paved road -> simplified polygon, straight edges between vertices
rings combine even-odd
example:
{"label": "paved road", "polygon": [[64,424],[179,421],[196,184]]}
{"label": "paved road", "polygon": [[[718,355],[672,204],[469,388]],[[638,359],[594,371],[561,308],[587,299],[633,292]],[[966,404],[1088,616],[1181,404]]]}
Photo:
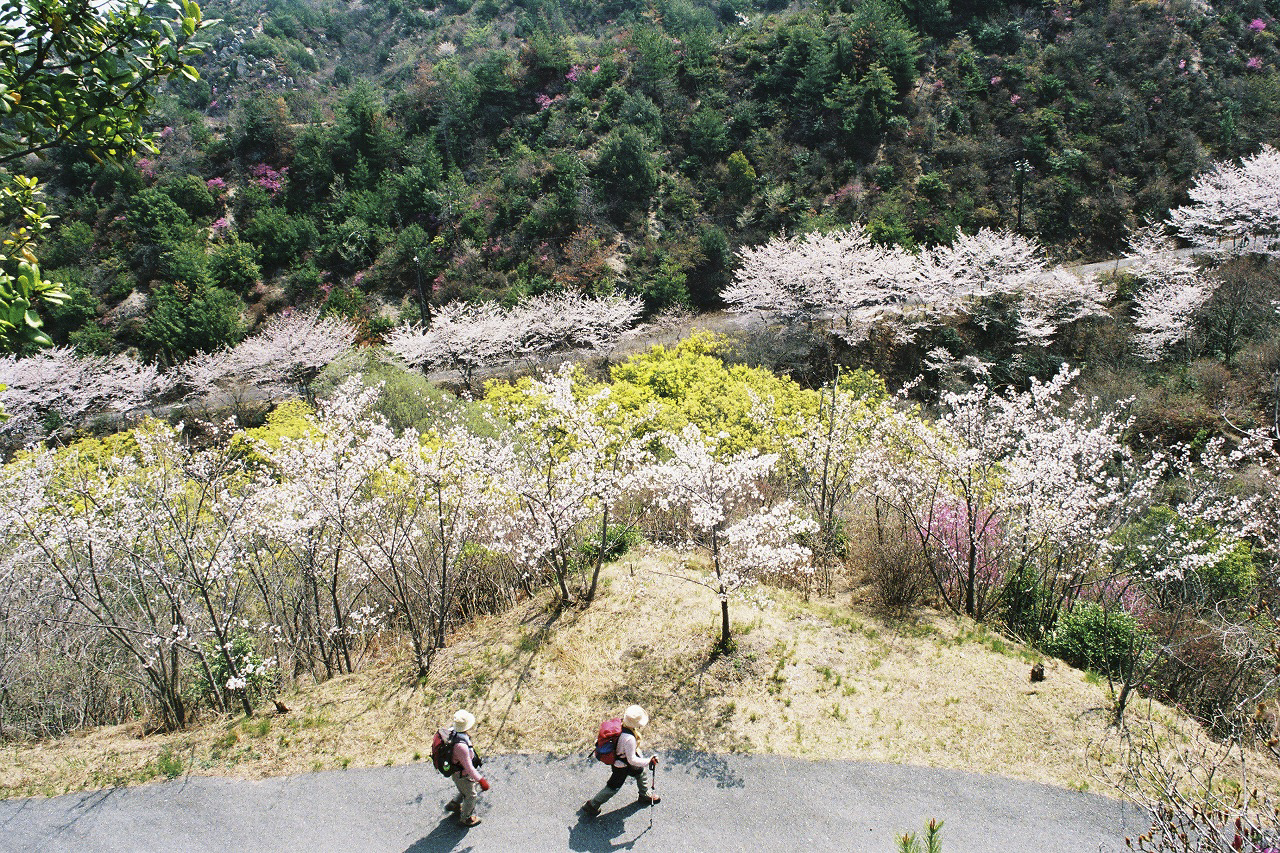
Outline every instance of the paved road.
{"label": "paved road", "polygon": [[1000,778],[925,768],[845,762],[809,762],[775,757],[669,754],[657,774],[657,790],[665,800],[653,809],[638,808],[631,783],[592,821],[574,810],[602,784],[608,770],[586,758],[495,756],[484,767],[494,786],[481,800],[482,825],[463,831],[441,808],[456,789],[428,764],[340,771],[258,781],[195,777],[160,784],[69,795],[52,799],[0,801],[0,850],[10,853],[71,851],[100,852],[266,851],[428,853],[451,851],[752,851],[890,853],[902,831],[919,831],[930,817],[943,820],[944,853],[1083,853],[1124,850],[1123,837],[1146,830],[1136,809],[1098,796]]}

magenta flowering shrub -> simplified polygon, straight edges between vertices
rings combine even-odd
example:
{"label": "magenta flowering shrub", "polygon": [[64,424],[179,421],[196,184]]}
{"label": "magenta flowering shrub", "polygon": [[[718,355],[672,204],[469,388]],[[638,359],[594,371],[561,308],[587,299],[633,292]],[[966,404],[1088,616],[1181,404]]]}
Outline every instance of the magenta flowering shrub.
{"label": "magenta flowering shrub", "polygon": [[965,601],[968,589],[972,584],[976,617],[981,618],[993,608],[1005,578],[1005,570],[1000,559],[1003,541],[1002,526],[999,516],[990,508],[971,509],[964,503],[946,503],[938,502],[930,519],[926,546],[943,594],[955,607],[966,610]]}
{"label": "magenta flowering shrub", "polygon": [[265,190],[274,198],[284,187],[284,181],[288,171],[286,166],[277,171],[263,163],[255,165],[250,171],[251,182]]}
{"label": "magenta flowering shrub", "polygon": [[600,73],[602,67],[596,63],[592,68],[588,69],[580,64],[574,64],[565,75],[565,79],[570,82],[578,82],[584,74],[595,75]]}
{"label": "magenta flowering shrub", "polygon": [[1154,605],[1149,596],[1129,578],[1121,577],[1108,577],[1097,583],[1088,585],[1081,591],[1081,599],[1093,602],[1106,607],[1117,605],[1136,620],[1141,625],[1148,625],[1154,615]]}
{"label": "magenta flowering shrub", "polygon": [[538,112],[544,111],[560,101],[564,100],[564,94],[558,94],[553,97],[544,93],[536,96],[535,101],[538,107]]}

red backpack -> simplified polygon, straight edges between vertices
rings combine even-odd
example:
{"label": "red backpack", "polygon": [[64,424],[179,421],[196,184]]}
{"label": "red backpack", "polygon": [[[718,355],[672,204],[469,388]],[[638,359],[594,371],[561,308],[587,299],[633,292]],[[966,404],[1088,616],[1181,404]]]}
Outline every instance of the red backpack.
{"label": "red backpack", "polygon": [[618,739],[622,731],[622,722],[620,718],[603,721],[599,729],[595,750],[595,755],[598,760],[611,766],[616,757]]}
{"label": "red backpack", "polygon": [[451,728],[438,730],[434,735],[431,747],[431,760],[436,769],[445,776],[452,776],[456,768],[453,762],[453,748],[458,741],[455,731]]}

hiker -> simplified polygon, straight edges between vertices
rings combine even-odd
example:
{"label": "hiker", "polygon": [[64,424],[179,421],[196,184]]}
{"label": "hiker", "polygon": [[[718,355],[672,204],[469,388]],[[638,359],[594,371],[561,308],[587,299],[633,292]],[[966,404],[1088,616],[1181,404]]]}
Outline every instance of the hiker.
{"label": "hiker", "polygon": [[645,768],[655,768],[659,760],[655,753],[646,759],[640,752],[638,743],[642,729],[648,722],[648,715],[639,705],[631,705],[624,712],[611,766],[612,772],[604,787],[592,798],[584,804],[583,811],[593,817],[598,815],[603,804],[616,795],[628,777],[635,778],[638,787],[639,797],[637,802],[646,806],[657,804],[661,798],[652,793]]}
{"label": "hiker", "polygon": [[491,785],[477,770],[483,763],[476,753],[468,733],[475,725],[475,716],[466,710],[458,710],[454,716],[452,732],[449,741],[452,745],[450,757],[453,769],[452,777],[458,789],[458,795],[445,806],[447,811],[457,812],[460,825],[471,828],[482,821],[474,812],[477,800],[476,785],[483,791],[488,791]]}

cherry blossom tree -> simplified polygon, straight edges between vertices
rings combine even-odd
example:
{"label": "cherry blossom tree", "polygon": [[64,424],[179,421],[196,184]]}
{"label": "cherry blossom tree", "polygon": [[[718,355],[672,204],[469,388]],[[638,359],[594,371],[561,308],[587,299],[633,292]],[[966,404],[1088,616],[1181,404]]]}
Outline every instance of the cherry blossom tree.
{"label": "cherry blossom tree", "polygon": [[1266,562],[1272,584],[1280,584],[1280,446],[1280,434],[1258,430],[1246,433],[1231,461],[1256,484],[1252,493],[1244,496],[1232,495],[1229,509],[1212,520],[1221,522],[1223,516],[1239,523],[1238,532],[1255,542],[1258,555]]}
{"label": "cherry blossom tree", "polygon": [[262,329],[237,345],[234,351],[234,362],[259,385],[288,384],[300,386],[308,400],[312,399],[310,385],[320,370],[342,357],[354,347],[357,334],[354,325],[344,318],[332,315],[322,315],[320,307],[308,309],[289,309],[268,321]]}
{"label": "cherry blossom tree", "polygon": [[[12,737],[11,727],[21,731],[20,713],[15,713],[14,705],[22,701],[17,698],[24,678],[24,661],[30,659],[49,639],[46,632],[40,630],[43,621],[41,617],[48,597],[42,575],[33,563],[4,560],[0,562],[0,738]],[[22,544],[17,541],[22,535],[20,529],[6,527],[1,535],[7,540],[0,547],[5,554]]]}
{"label": "cherry blossom tree", "polygon": [[919,260],[923,287],[936,294],[930,302],[945,312],[957,312],[964,308],[963,302],[973,298],[1025,290],[1047,271],[1042,250],[1034,240],[1012,232],[983,228],[971,236],[958,229],[952,243],[932,246],[921,253]]}
{"label": "cherry blossom tree", "polygon": [[1135,340],[1138,355],[1150,361],[1158,361],[1170,348],[1182,344],[1188,363],[1192,354],[1191,345],[1196,319],[1213,292],[1212,284],[1194,261],[1179,254],[1174,240],[1162,226],[1156,225],[1141,230],[1131,237],[1129,254],[1125,258],[1131,261],[1130,271],[1146,283],[1137,294],[1134,303],[1134,324],[1138,331]]}
{"label": "cherry blossom tree", "polygon": [[515,534],[507,546],[527,563],[544,563],[552,569],[565,604],[574,598],[568,585],[576,570],[584,567],[577,551],[593,528],[598,539],[590,577],[578,584],[585,602],[590,602],[595,593],[613,508],[635,484],[636,472],[648,460],[647,437],[640,434],[646,415],[624,417],[609,400],[611,392],[608,386],[589,396],[575,387],[573,366],[564,364],[558,372],[531,383],[519,408],[507,406],[504,413],[515,418],[506,438],[512,450],[512,464],[499,471],[516,503],[512,521]]}
{"label": "cherry blossom tree", "polygon": [[[180,440],[180,431],[154,422],[133,432],[136,455],[83,457],[77,450],[60,457],[47,450],[30,454],[0,471],[0,513],[6,525],[22,532],[21,541],[3,555],[5,567],[20,570],[37,565],[53,582],[57,603],[46,618],[104,633],[141,671],[141,680],[167,726],[178,729],[188,721],[186,682],[189,662],[194,662],[225,709],[228,698],[237,698],[246,715],[253,711],[243,683],[251,674],[231,652],[232,635],[241,627],[245,597],[241,574],[237,570],[240,538],[235,533],[248,499],[237,460],[227,445],[196,452]],[[214,677],[215,668],[230,676],[224,684]],[[211,667],[210,654],[221,659],[222,667]]]}
{"label": "cherry blossom tree", "polygon": [[966,381],[970,383],[974,381],[988,381],[994,363],[974,355],[967,355],[960,358],[955,357],[946,347],[938,346],[928,351],[924,356],[923,365],[927,370],[937,375],[946,382]]}
{"label": "cherry blossom tree", "polygon": [[1106,296],[1093,278],[1076,275],[1059,267],[1049,269],[1038,242],[1014,233],[983,228],[971,236],[958,230],[951,244],[934,246],[921,252],[919,259],[921,285],[919,301],[925,304],[929,313],[940,318],[969,315],[979,325],[985,326],[989,319],[981,313],[988,297],[1001,297],[1016,302],[1020,338],[1025,345],[1042,346],[1048,343],[1060,328],[1079,319],[1104,313]]}
{"label": "cherry blossom tree", "polygon": [[1020,342],[1027,346],[1043,347],[1048,345],[1061,329],[1077,321],[1105,315],[1111,295],[1102,289],[1095,278],[1079,275],[1056,266],[1038,277],[1035,282],[1018,290],[1018,327]]}
{"label": "cherry blossom tree", "polygon": [[842,528],[845,515],[862,492],[872,484],[874,467],[869,461],[876,451],[870,444],[875,422],[885,405],[882,387],[861,387],[857,380],[842,382],[838,380],[822,391],[817,412],[802,411],[780,419],[769,406],[756,406],[756,417],[772,424],[781,450],[780,467],[790,492],[817,523],[817,557],[823,561],[831,561],[841,549]]}
{"label": "cherry blossom tree", "polygon": [[1106,298],[1095,282],[1046,265],[1040,247],[1030,239],[1008,232],[983,229],[971,236],[958,231],[951,244],[929,247],[916,255],[874,244],[859,225],[831,233],[776,239],[761,247],[743,249],[734,282],[721,296],[733,310],[761,312],[811,326],[828,322],[832,333],[851,343],[861,342],[874,322],[887,323],[900,338],[909,341],[920,328],[936,325],[944,319],[980,310],[984,299],[997,296],[1018,300],[1021,333],[1027,344],[1042,345],[1065,323],[1101,312]]}
{"label": "cherry blossom tree", "polygon": [[429,329],[413,324],[399,326],[388,335],[385,345],[408,365],[428,371],[453,370],[460,374],[465,387],[470,388],[476,369],[513,357],[515,351],[516,331],[508,321],[508,315],[493,303],[476,303],[451,302],[437,309]]}
{"label": "cherry blossom tree", "polygon": [[773,470],[779,456],[748,450],[720,458],[717,437],[703,435],[696,425],[689,424],[678,434],[670,433],[661,438],[669,456],[649,468],[646,477],[653,504],[661,510],[680,509],[687,512],[693,544],[709,551],[714,578],[705,584],[716,593],[720,601],[721,621],[720,649],[730,649],[729,599],[750,587],[761,574],[781,575],[811,571],[810,550],[799,544],[798,537],[817,531],[817,524],[799,514],[797,506],[785,501],[771,508],[759,509],[761,481]]}
{"label": "cherry blossom tree", "polygon": [[918,266],[913,257],[898,248],[875,245],[859,224],[826,234],[816,233],[787,238],[777,238],[761,246],[742,249],[733,283],[723,291],[722,298],[733,310],[759,312],[811,326],[833,319],[844,337],[859,338],[869,322],[891,306],[908,305],[918,294]]}
{"label": "cherry blossom tree", "polygon": [[[1121,651],[1124,663],[1108,670],[1108,681],[1115,694],[1112,718],[1119,724],[1138,689],[1174,703],[1217,730],[1246,734],[1247,720],[1257,702],[1274,693],[1280,677],[1274,670],[1276,634],[1267,610],[1254,607],[1258,588],[1275,588],[1275,550],[1268,550],[1269,530],[1276,530],[1274,489],[1277,460],[1269,443],[1255,444],[1249,436],[1235,446],[1219,436],[1198,447],[1177,446],[1148,463],[1158,487],[1151,489],[1144,512],[1110,536],[1112,574],[1095,584],[1093,596],[1107,618],[1140,622]],[[1247,573],[1231,572],[1230,566],[1240,566],[1241,557],[1250,566]]]}
{"label": "cherry blossom tree", "polygon": [[246,387],[264,389],[275,395],[299,386],[306,400],[312,400],[311,385],[319,371],[351,350],[356,340],[356,328],[344,318],[322,315],[319,308],[291,309],[270,319],[261,330],[234,346],[210,353],[200,353],[185,362],[178,370],[180,381],[189,391],[189,396],[206,397],[215,394],[230,395],[240,400]]}
{"label": "cherry blossom tree", "polygon": [[144,406],[170,387],[170,379],[161,374],[155,365],[144,364],[124,354],[105,356],[79,356],[71,347],[54,347],[25,358],[10,355],[0,358],[0,383],[9,387],[2,395],[9,418],[3,425],[4,432],[27,438],[42,435],[51,422],[77,424],[94,415],[108,413],[124,414]]}
{"label": "cherry blossom tree", "polygon": [[596,351],[611,348],[625,331],[633,326],[643,307],[638,298],[613,296],[594,299],[578,294],[564,293],[533,297],[505,311],[492,303],[451,303],[438,310],[429,328],[414,324],[397,327],[388,337],[387,346],[409,365],[427,370],[456,370],[469,389],[477,369],[522,357],[543,357],[552,353],[573,350]]}
{"label": "cherry blossom tree", "polygon": [[284,569],[299,576],[306,604],[303,614],[307,642],[328,676],[355,671],[361,639],[381,628],[385,615],[369,596],[373,578],[352,552],[354,537],[367,521],[367,497],[390,463],[403,455],[406,444],[416,439],[411,430],[398,438],[381,417],[369,411],[381,387],[364,387],[357,375],[344,382],[311,419],[311,427],[300,438],[283,437],[276,446],[263,444],[258,447],[273,477],[256,495],[256,534],[271,542],[277,555],[264,571]]}
{"label": "cherry blossom tree", "polygon": [[1075,592],[1082,577],[1108,553],[1111,534],[1150,501],[1160,464],[1137,465],[1122,439],[1128,420],[1121,410],[1102,410],[1087,398],[1066,402],[1065,393],[1076,372],[1064,369],[1047,384],[1034,380],[1029,391],[998,394],[982,384],[963,394],[944,394],[936,421],[928,422],[906,409],[880,419],[871,443],[881,451],[876,461],[877,495],[905,517],[932,561],[936,585],[950,608],[982,620],[999,604],[1004,582],[1012,573],[1035,572],[1037,582],[1064,600]]}
{"label": "cherry blossom tree", "polygon": [[393,462],[371,487],[358,514],[359,523],[346,526],[354,559],[369,575],[390,604],[390,618],[406,634],[413,648],[418,676],[426,675],[435,650],[444,647],[460,569],[473,545],[489,545],[505,531],[505,519],[491,471],[510,468],[511,448],[498,440],[475,435],[457,421],[441,423],[432,433],[420,438],[410,429],[396,443]]}
{"label": "cherry blossom tree", "polygon": [[1215,255],[1255,253],[1273,256],[1280,255],[1280,151],[1265,144],[1256,154],[1244,158],[1237,164],[1230,161],[1218,162],[1197,178],[1188,193],[1192,203],[1170,210],[1170,223],[1179,235],[1201,251]]}
{"label": "cherry blossom tree", "polygon": [[598,351],[611,349],[623,333],[635,325],[644,306],[638,297],[612,296],[593,298],[574,293],[550,293],[527,299],[513,307],[508,314],[510,321],[517,330],[524,329],[523,336],[517,347],[518,353],[536,355],[573,350]]}

